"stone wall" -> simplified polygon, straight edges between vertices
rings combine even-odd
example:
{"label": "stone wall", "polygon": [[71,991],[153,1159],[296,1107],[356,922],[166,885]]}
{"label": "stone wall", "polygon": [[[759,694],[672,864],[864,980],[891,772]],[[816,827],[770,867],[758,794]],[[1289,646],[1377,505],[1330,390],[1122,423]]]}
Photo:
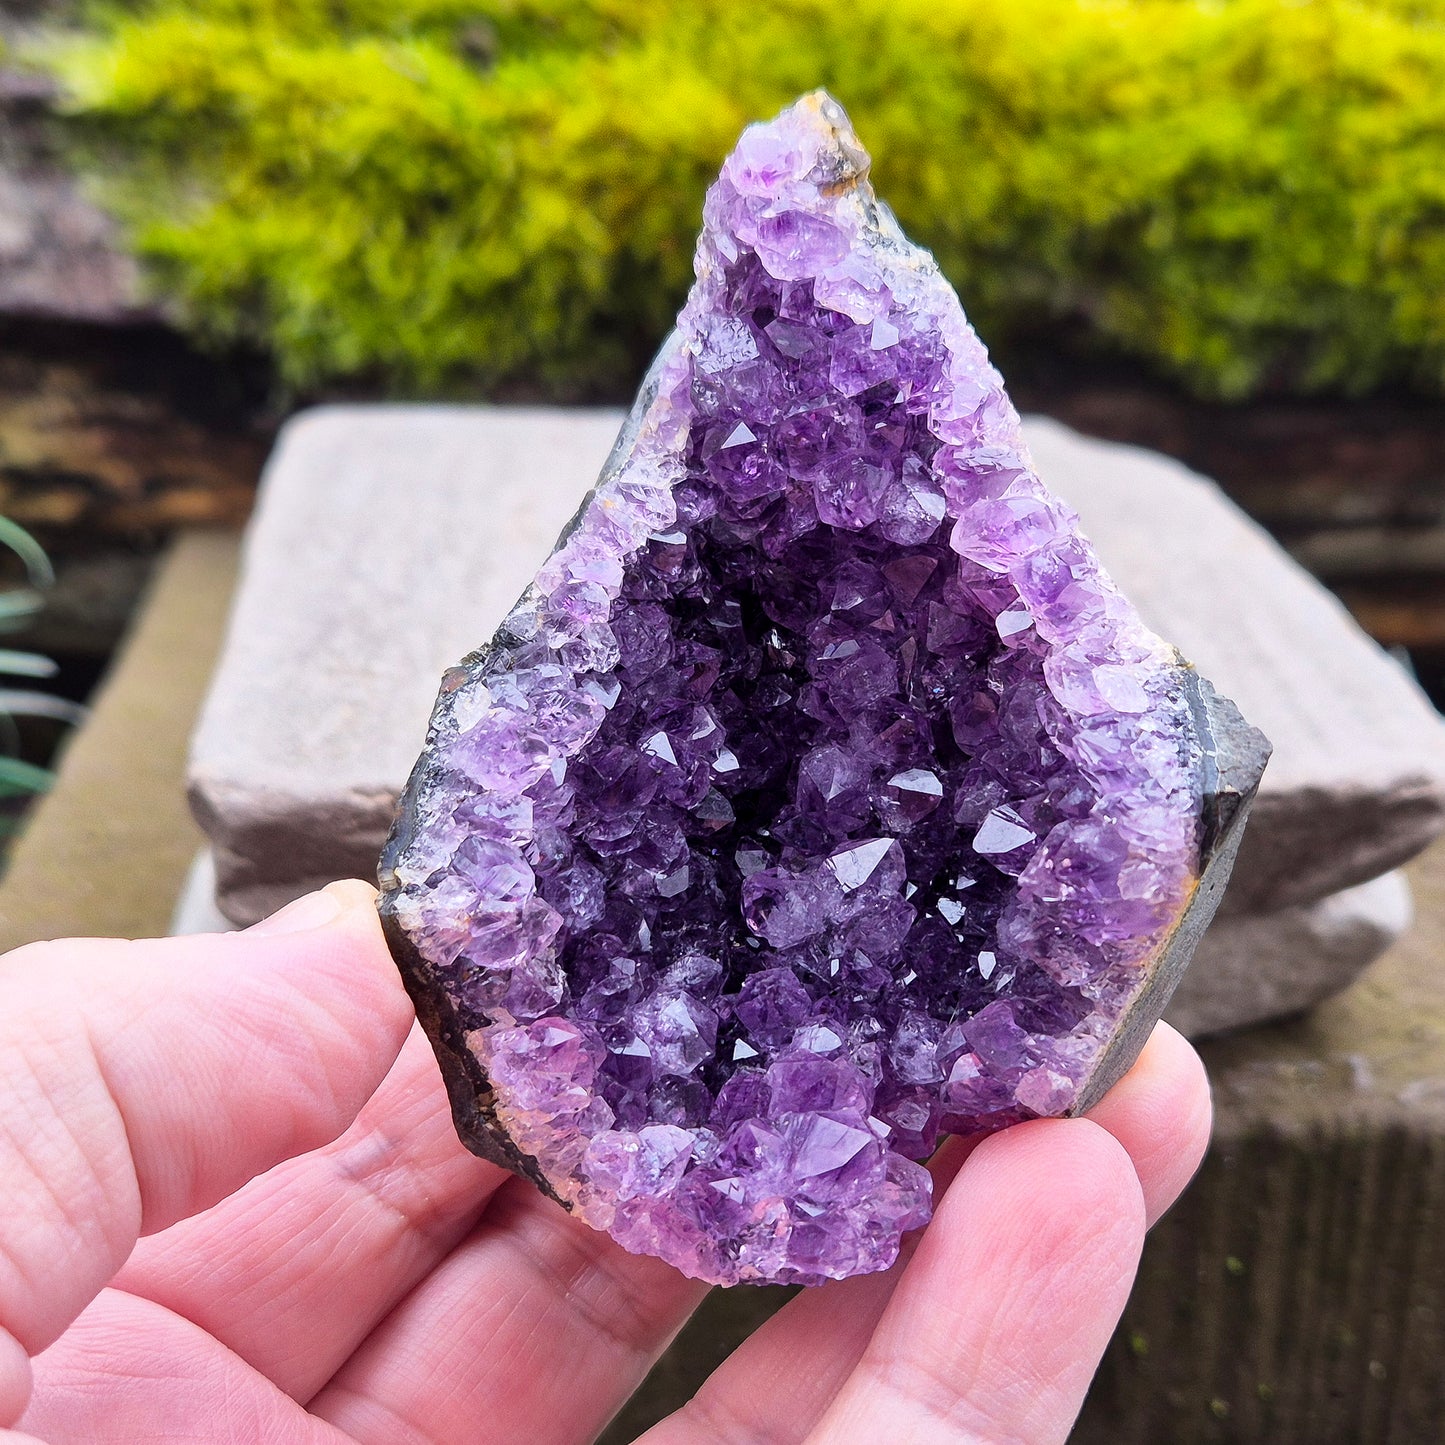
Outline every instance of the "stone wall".
{"label": "stone wall", "polygon": [[200,354],[166,323],[162,309],[147,299],[138,267],[121,245],[118,228],[71,173],[53,122],[54,86],[12,58],[40,22],[67,16],[71,7],[56,0],[4,0],[0,5],[0,512],[37,533],[57,565],[56,595],[24,643],[48,652],[98,660],[108,656],[134,608],[159,541],[181,526],[239,525],[249,513],[256,477],[272,437],[264,366]]}

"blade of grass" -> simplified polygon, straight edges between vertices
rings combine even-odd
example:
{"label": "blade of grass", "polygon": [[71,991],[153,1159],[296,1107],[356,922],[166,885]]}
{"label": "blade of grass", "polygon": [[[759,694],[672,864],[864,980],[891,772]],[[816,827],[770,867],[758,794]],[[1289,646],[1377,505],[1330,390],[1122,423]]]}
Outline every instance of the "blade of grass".
{"label": "blade of grass", "polygon": [[44,599],[40,593],[26,588],[15,588],[0,593],[0,631],[12,630],[26,622],[44,607]]}

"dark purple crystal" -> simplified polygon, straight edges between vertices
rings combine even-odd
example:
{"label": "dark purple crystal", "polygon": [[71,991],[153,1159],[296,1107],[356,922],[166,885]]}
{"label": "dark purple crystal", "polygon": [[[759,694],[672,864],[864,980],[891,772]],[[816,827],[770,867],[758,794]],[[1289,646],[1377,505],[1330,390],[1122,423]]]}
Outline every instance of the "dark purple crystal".
{"label": "dark purple crystal", "polygon": [[594,495],[489,648],[449,675],[384,873],[388,922],[415,964],[409,982],[432,1004],[439,1050],[462,1062],[495,1147],[598,1229],[708,1281],[817,1281],[886,1267],[931,1207],[925,1160],[943,1131],[977,1131],[1072,1108],[1195,890],[1200,869],[1201,749],[1181,667],[1102,572],[1074,517],[1036,478],[1000,379],[931,258],[907,242],[866,183],[866,159],[833,102],[814,96],[744,135],[707,199],[694,289]]}

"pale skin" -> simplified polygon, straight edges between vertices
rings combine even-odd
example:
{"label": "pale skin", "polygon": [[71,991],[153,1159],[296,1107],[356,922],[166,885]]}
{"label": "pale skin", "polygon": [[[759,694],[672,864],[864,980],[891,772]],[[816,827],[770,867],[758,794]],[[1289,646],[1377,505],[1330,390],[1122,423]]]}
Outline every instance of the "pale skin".
{"label": "pale skin", "polygon": [[[156,941],[74,940],[28,946],[0,959],[0,1428],[0,1442],[187,1442],[582,1445],[596,1437],[701,1299],[705,1289],[655,1260],[630,1256],[518,1180],[463,1151],[452,1128],[437,1070],[381,939],[369,888],[335,883],[247,933]],[[1192,1048],[1161,1024],[1135,1067],[1086,1119],[1030,1122],[975,1144],[955,1140],[936,1162],[938,1212],[891,1271],[801,1293],[719,1368],[689,1405],[645,1434],[646,1445],[1037,1445],[1064,1440],[1131,1286],[1146,1226],[1173,1202],[1201,1159],[1211,1118],[1207,1084]]]}

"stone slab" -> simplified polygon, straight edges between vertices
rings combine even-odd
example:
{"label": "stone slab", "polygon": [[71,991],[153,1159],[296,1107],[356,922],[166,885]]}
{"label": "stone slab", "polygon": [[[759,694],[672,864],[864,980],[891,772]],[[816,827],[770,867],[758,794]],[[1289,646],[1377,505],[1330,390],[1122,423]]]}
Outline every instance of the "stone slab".
{"label": "stone slab", "polygon": [[[1345,988],[1405,932],[1413,918],[1411,896],[1402,872],[1395,871],[1317,902],[1265,914],[1217,918],[1206,932],[1165,1013],[1167,1020],[1189,1037],[1197,1039],[1259,1021],[1296,1014]],[[223,931],[235,927],[217,907],[215,860],[209,849],[195,859],[179,898],[169,932],[179,934]]]}
{"label": "stone slab", "polygon": [[157,315],[157,308],[145,302],[138,265],[124,249],[115,220],[96,206],[64,164],[63,145],[50,122],[60,99],[55,81],[39,71],[4,64],[7,54],[23,53],[29,41],[40,42],[45,22],[60,19],[53,6],[0,4],[0,314],[94,323],[125,323]]}
{"label": "stone slab", "polygon": [[1303,1011],[1345,988],[1407,930],[1413,918],[1410,891],[1402,873],[1394,871],[1316,902],[1265,913],[1219,916],[1205,934],[1164,1014],[1166,1019],[1192,1039]]}
{"label": "stone slab", "polygon": [[1200,1049],[1215,1087],[1215,1137],[1203,1170],[1177,1208],[1150,1234],[1137,1286],[1072,1438],[1076,1445],[1438,1445],[1445,1413],[1445,1026],[1440,960],[1445,956],[1445,846],[1437,846],[1406,870],[1419,912],[1416,925],[1350,989],[1297,1019],[1209,1041]]}
{"label": "stone slab", "polygon": [[[418,750],[440,672],[489,635],[546,553],[608,451],[621,414],[609,411],[429,406],[357,406],[319,408],[289,422],[267,469],[224,655],[192,750],[192,803],[215,848],[220,908],[242,924],[336,875],[370,876],[396,794]],[[1342,608],[1212,485],[1175,463],[1138,449],[1088,440],[1047,419],[1025,424],[1043,475],[1079,509],[1105,560],[1157,630],[1180,646],[1276,744],[1225,910],[1255,913],[1314,901],[1383,873],[1415,853],[1445,825],[1445,727],[1404,672],[1361,633]]]}
{"label": "stone slab", "polygon": [[1157,632],[1177,645],[1276,744],[1225,904],[1225,911],[1252,912],[1315,900],[1403,863],[1445,827],[1445,728],[1430,703],[1395,661],[1368,638],[1339,603],[1208,481],[1178,463],[1142,449],[1088,439],[1049,419],[1030,419],[1027,436],[1042,476],[1076,507],[1108,566]]}
{"label": "stone slab", "polygon": [[206,847],[197,853],[182,883],[179,894],[175,901],[167,932],[171,937],[234,931],[236,926],[221,914],[216,904],[216,879],[214,857]]}
{"label": "stone slab", "polygon": [[220,907],[234,922],[249,923],[303,892],[342,875],[370,878],[401,786],[418,754],[441,672],[489,636],[543,559],[605,457],[621,421],[618,412],[428,406],[364,406],[319,408],[289,421],[264,474],[225,649],[194,743],[190,770],[192,803],[215,851]]}
{"label": "stone slab", "polygon": [[155,936],[167,932],[178,893],[202,838],[185,804],[185,761],[190,734],[212,673],[235,580],[239,547],[235,533],[182,533],[161,557],[128,637],[92,700],[91,717],[65,750],[54,789],[38,803],[14,849],[0,889],[0,950],[59,936]]}
{"label": "stone slab", "polygon": [[129,323],[156,318],[156,309],[142,301],[138,266],[120,246],[114,222],[83,196],[78,185],[62,172],[46,170],[12,170],[0,164],[0,314],[90,323]]}

